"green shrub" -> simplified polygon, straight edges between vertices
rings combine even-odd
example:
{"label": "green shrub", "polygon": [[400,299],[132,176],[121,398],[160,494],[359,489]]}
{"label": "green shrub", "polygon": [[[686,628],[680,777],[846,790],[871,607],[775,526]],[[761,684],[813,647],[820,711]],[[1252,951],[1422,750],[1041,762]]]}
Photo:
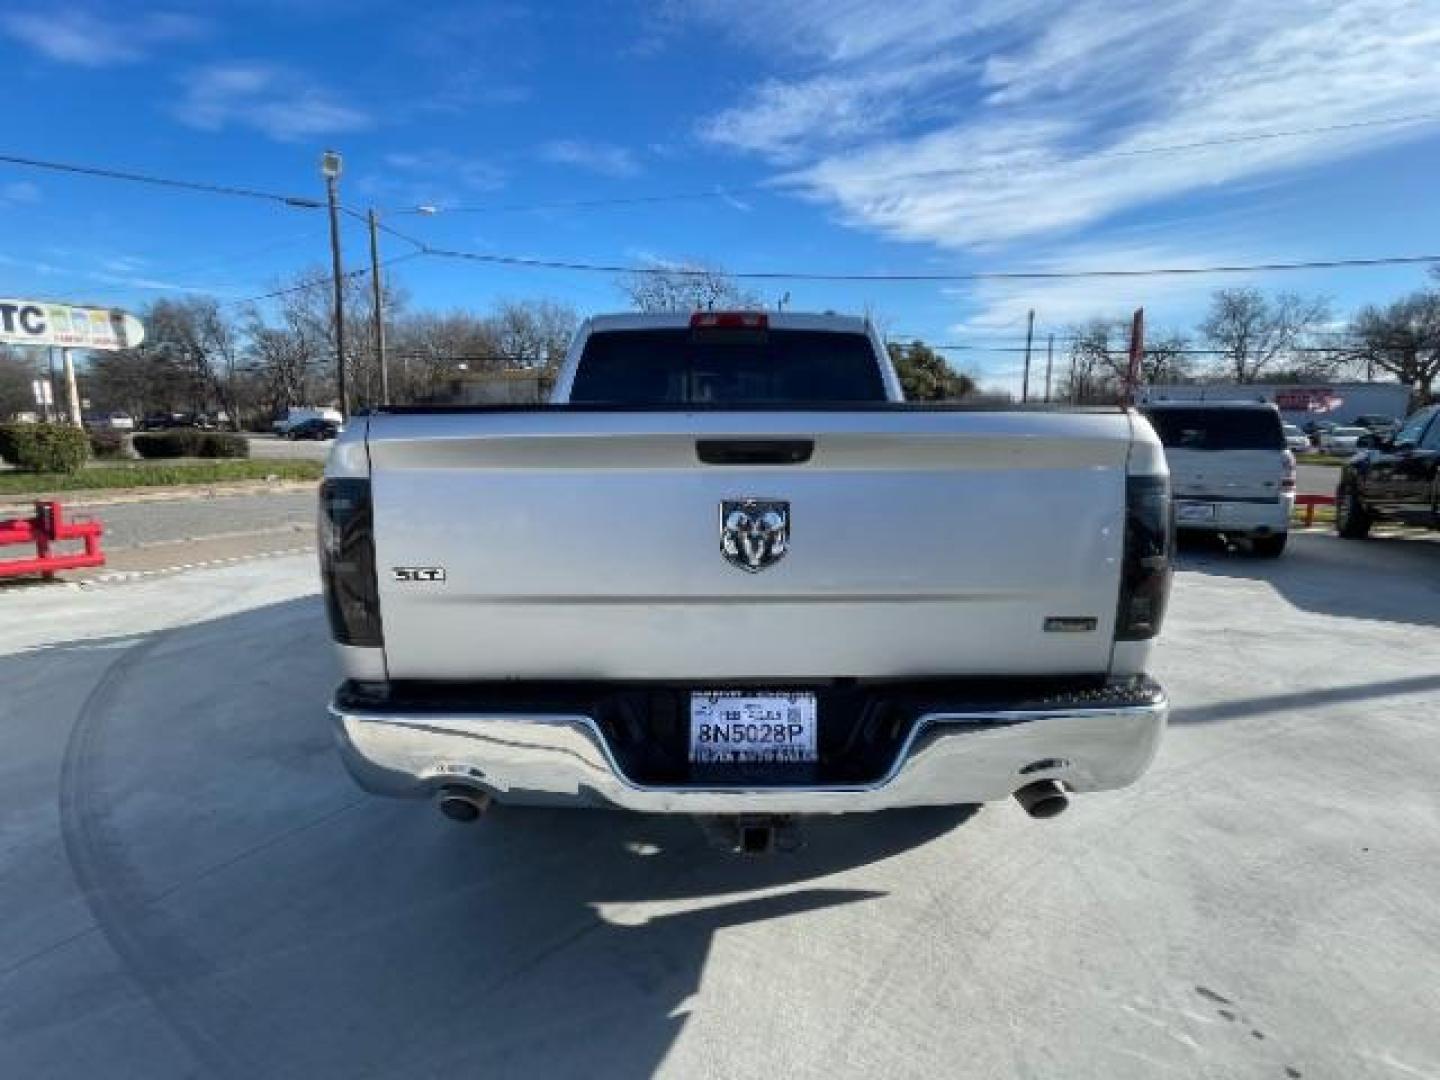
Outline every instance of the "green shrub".
{"label": "green shrub", "polygon": [[99,459],[119,459],[126,457],[126,450],[124,436],[120,431],[101,429],[88,432],[89,445],[92,456]]}
{"label": "green shrub", "polygon": [[136,452],[144,459],[165,459],[187,457],[212,458],[244,458],[249,456],[249,442],[242,436],[237,434],[184,429],[137,434],[133,441]]}
{"label": "green shrub", "polygon": [[199,456],[206,458],[248,458],[250,454],[250,443],[243,435],[220,432],[208,432],[203,434],[200,447]]}
{"label": "green shrub", "polygon": [[83,429],[63,424],[37,423],[0,425],[0,456],[19,469],[37,472],[58,473],[72,473],[78,471],[89,457],[90,447],[86,433]]}
{"label": "green shrub", "polygon": [[161,459],[187,457],[198,457],[201,432],[190,430],[175,430],[136,434],[132,443],[138,455],[145,459]]}

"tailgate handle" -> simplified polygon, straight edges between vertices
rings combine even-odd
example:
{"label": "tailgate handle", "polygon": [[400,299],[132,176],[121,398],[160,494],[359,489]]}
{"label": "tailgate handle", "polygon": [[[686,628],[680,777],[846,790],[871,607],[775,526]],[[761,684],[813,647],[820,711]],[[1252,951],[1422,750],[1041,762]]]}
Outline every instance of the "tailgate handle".
{"label": "tailgate handle", "polygon": [[814,440],[701,439],[696,442],[697,456],[702,463],[712,465],[790,465],[808,462],[813,455]]}

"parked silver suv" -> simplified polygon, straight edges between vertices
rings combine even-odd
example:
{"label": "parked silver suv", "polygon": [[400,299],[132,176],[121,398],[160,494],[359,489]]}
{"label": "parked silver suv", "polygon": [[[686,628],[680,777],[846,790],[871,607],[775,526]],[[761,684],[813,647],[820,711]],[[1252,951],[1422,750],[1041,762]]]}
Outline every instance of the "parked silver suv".
{"label": "parked silver suv", "polygon": [[1162,441],[1170,471],[1177,529],[1247,537],[1256,555],[1277,558],[1285,549],[1295,498],[1295,458],[1288,448],[1278,408],[1268,402],[1158,402],[1145,405],[1143,410]]}

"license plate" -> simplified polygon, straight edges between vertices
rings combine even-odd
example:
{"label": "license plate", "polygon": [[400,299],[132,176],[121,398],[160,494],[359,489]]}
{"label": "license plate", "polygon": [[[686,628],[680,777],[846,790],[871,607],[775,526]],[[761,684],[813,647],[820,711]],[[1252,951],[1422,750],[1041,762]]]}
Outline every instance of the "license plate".
{"label": "license plate", "polygon": [[777,694],[752,693],[743,691],[692,692],[690,706],[690,761],[701,764],[780,764],[809,763],[817,760],[818,705],[815,694],[804,692]]}
{"label": "license plate", "polygon": [[1176,516],[1178,521],[1186,522],[1207,521],[1215,520],[1215,508],[1214,504],[1181,502],[1176,505]]}

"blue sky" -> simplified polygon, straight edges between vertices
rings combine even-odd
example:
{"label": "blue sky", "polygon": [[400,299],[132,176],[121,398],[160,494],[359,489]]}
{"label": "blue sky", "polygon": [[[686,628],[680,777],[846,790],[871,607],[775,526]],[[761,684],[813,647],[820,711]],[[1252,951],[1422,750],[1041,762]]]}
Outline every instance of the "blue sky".
{"label": "blue sky", "polygon": [[[1440,164],[1440,119],[1357,127],[1426,113],[1440,92],[1440,5],[1433,0],[1255,1],[908,0],[904,4],[819,0],[758,4],[689,0],[527,5],[242,0],[195,6],[13,1],[0,12],[0,59],[8,84],[2,152],[319,196],[318,152],[331,145],[345,153],[342,199],[440,247],[610,263],[703,259],[734,269],[883,272],[1162,266],[1440,251],[1440,212],[1433,179]],[[327,258],[323,214],[0,166],[0,292],[135,306],[178,286],[240,299]],[[788,290],[795,308],[871,310],[893,331],[938,341],[1015,342],[1032,306],[1041,336],[1081,318],[1145,306],[1152,325],[1187,327],[1216,285],[1245,283],[1331,295],[1338,313],[1421,285],[1421,268],[1226,277],[936,285],[764,285],[767,298]],[[418,307],[486,307],[497,297],[553,296],[588,312],[623,306],[612,278],[415,259],[395,271]],[[504,207],[697,192],[711,197],[638,206],[529,210]],[[978,351],[953,357],[997,385],[1013,387],[1017,358]],[[347,265],[363,258],[363,232],[347,223]],[[1308,134],[1238,143],[1232,137],[1298,129]],[[434,217],[402,213],[420,203],[441,207]]]}

